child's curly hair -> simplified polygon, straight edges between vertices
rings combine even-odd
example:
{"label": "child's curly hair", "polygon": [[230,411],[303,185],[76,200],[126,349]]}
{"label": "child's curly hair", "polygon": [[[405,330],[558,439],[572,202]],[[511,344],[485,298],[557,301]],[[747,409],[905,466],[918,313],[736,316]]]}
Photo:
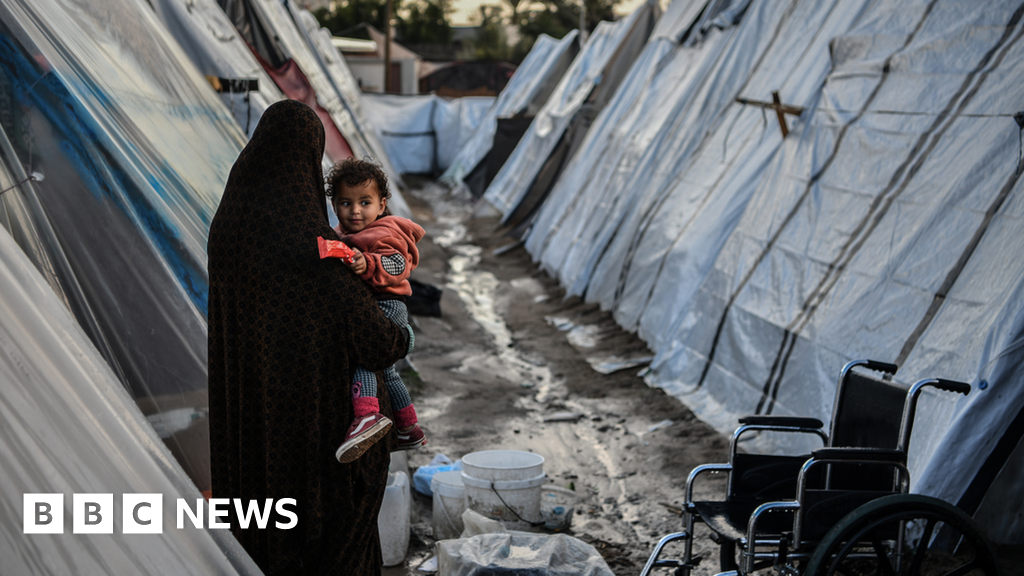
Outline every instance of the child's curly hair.
{"label": "child's curly hair", "polygon": [[[388,184],[388,179],[380,164],[369,157],[362,159],[350,157],[342,161],[335,163],[326,177],[326,194],[328,198],[333,198],[334,192],[343,186],[355,187],[372,180],[376,183],[382,201],[390,201],[391,195]],[[390,215],[390,211],[386,209],[383,215]]]}

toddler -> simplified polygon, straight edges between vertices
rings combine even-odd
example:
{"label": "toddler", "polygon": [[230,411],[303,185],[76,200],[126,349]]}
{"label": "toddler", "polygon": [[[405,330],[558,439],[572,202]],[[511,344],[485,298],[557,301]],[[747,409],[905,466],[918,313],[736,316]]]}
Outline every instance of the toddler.
{"label": "toddler", "polygon": [[[419,255],[416,244],[425,234],[423,228],[410,220],[391,215],[387,208],[387,202],[390,197],[387,178],[381,167],[371,161],[350,158],[333,166],[327,178],[327,192],[339,221],[335,229],[341,240],[355,251],[354,258],[342,260],[370,286],[380,307],[392,321],[404,327],[408,325],[408,312],[404,300],[413,293],[408,278],[418,263]],[[357,367],[353,380],[352,389],[355,418],[336,454],[338,461],[345,463],[355,460],[391,429],[392,421],[381,414],[377,397],[377,380],[373,372]],[[418,421],[408,392],[395,367],[391,366],[384,371],[384,383],[388,388],[398,429],[399,449],[407,450],[427,443]]]}

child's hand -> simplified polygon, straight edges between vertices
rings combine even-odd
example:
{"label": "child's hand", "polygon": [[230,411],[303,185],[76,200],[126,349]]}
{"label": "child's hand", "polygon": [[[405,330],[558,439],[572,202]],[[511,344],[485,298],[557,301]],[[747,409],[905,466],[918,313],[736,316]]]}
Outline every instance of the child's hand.
{"label": "child's hand", "polygon": [[345,261],[352,271],[359,275],[363,274],[367,268],[366,260],[363,254],[357,248],[352,248],[355,253],[352,258],[352,262]]}

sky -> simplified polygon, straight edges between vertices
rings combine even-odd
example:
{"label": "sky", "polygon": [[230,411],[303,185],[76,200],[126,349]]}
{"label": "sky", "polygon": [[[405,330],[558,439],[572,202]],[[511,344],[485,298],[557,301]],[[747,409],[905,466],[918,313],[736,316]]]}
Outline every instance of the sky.
{"label": "sky", "polygon": [[[459,26],[478,25],[480,21],[479,11],[479,7],[483,5],[493,6],[498,5],[502,6],[506,11],[509,11],[508,5],[504,2],[497,0],[452,0],[452,13],[449,20],[452,26]],[[616,7],[616,14],[623,15],[631,13],[635,8],[642,4],[643,0],[622,0]]]}

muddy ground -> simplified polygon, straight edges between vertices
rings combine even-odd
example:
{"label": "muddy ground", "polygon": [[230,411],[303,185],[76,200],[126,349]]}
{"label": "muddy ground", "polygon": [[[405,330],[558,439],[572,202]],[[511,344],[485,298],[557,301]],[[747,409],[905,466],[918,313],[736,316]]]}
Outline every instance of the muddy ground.
{"label": "muddy ground", "polygon": [[[437,185],[426,181],[405,195],[428,235],[421,243],[421,263],[412,278],[443,288],[441,317],[413,316],[417,347],[410,358],[419,375],[407,381],[429,444],[409,454],[410,468],[426,465],[439,452],[454,460],[474,451],[500,449],[531,451],[545,456],[544,470],[552,484],[574,488],[579,498],[569,533],[597,547],[617,575],[637,575],[660,536],[681,530],[680,508],[686,475],[696,464],[726,461],[727,440],[697,419],[680,402],[661,391],[647,387],[638,373],[652,353],[634,336],[620,330],[608,314],[575,298],[567,298],[556,282],[533,264],[527,252],[499,229],[497,218],[480,215],[470,197],[454,197]],[[412,542],[405,566],[386,569],[385,575],[423,574],[415,569],[433,553],[430,498],[416,494]],[[601,362],[641,363],[606,374],[596,371],[587,358],[604,371],[612,369]],[[707,569],[718,567],[716,551]],[[544,421],[553,417],[569,421]]]}

